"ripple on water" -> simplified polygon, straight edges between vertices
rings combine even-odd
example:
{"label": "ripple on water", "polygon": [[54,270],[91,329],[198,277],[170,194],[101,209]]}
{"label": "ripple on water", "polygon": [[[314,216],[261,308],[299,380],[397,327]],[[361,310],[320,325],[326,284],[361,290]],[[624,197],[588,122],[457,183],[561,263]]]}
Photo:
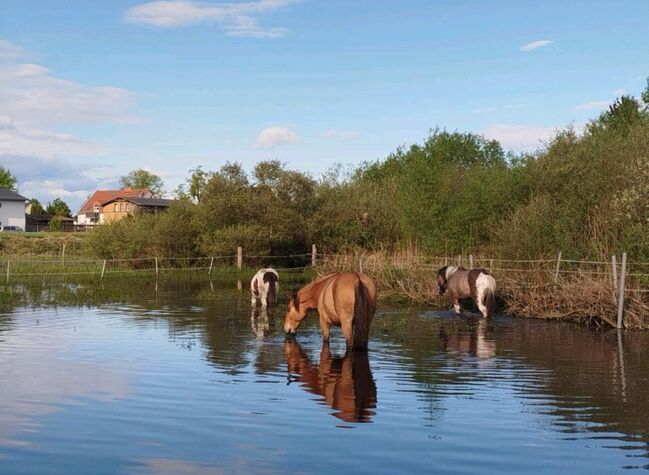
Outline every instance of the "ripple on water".
{"label": "ripple on water", "polygon": [[402,315],[398,308],[378,315],[369,353],[347,353],[337,330],[329,347],[323,347],[315,317],[307,320],[295,340],[285,340],[281,332],[281,309],[272,309],[268,314],[254,313],[239,293],[223,291],[196,297],[168,292],[154,301],[131,305],[105,305],[101,307],[21,310],[0,316],[0,473],[36,473],[46,468],[55,473],[203,473],[247,471],[257,473],[393,473],[397,472],[496,473],[589,471],[603,474],[646,466],[649,419],[645,406],[649,396],[647,360],[638,348],[648,348],[645,335],[625,336],[624,344],[593,331],[538,322],[497,319],[490,323],[435,315]]}

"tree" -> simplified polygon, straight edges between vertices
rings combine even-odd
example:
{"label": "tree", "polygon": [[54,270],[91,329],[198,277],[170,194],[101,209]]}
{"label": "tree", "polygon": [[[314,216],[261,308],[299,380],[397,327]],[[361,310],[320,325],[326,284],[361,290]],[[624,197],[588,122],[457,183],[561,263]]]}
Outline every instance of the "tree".
{"label": "tree", "polygon": [[70,209],[66,203],[62,199],[58,198],[48,203],[46,209],[47,213],[56,216],[71,217],[71,213]]}
{"label": "tree", "polygon": [[5,188],[10,190],[17,191],[17,178],[12,174],[10,170],[1,165],[0,166],[0,188]]}
{"label": "tree", "polygon": [[31,205],[30,214],[30,215],[35,216],[42,215],[46,213],[46,211],[41,204],[38,199],[32,198],[34,199],[29,200],[29,204]]}
{"label": "tree", "polygon": [[649,110],[649,78],[647,78],[647,83],[646,87],[642,93],[641,94],[641,98],[644,104],[645,108],[645,109]]}
{"label": "tree", "polygon": [[132,171],[127,175],[120,177],[120,183],[123,187],[138,188],[147,188],[154,196],[160,196],[163,190],[164,184],[160,177],[144,169],[138,169]]}
{"label": "tree", "polygon": [[188,180],[188,187],[189,195],[193,198],[195,202],[199,202],[205,190],[205,187],[210,174],[209,172],[205,172],[200,165],[193,169],[189,171],[193,173]]}

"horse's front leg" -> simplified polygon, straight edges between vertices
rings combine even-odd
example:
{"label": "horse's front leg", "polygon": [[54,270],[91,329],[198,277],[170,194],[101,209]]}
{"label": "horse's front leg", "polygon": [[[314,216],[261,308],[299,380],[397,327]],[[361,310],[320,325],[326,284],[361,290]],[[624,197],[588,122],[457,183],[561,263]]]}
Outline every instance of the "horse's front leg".
{"label": "horse's front leg", "polygon": [[460,316],[461,312],[461,307],[459,299],[454,299],[453,302],[454,309],[456,316]]}
{"label": "horse's front leg", "polygon": [[262,290],[261,292],[260,290],[260,295],[261,305],[263,308],[267,307],[267,292],[265,292]]}
{"label": "horse's front leg", "polygon": [[328,344],[329,340],[330,332],[330,324],[328,320],[322,315],[320,315],[319,320],[323,338],[323,343]]}

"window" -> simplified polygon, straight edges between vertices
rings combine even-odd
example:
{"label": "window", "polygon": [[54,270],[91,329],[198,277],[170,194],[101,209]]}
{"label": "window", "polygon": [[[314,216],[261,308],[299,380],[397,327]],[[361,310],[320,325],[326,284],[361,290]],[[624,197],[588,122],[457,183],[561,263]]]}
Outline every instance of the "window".
{"label": "window", "polygon": [[115,203],[114,206],[114,212],[117,212],[118,210],[118,203]]}
{"label": "window", "polygon": [[120,205],[120,211],[124,211],[125,209],[123,201]]}
{"label": "window", "polygon": [[130,203],[127,203],[126,206],[126,211],[129,212],[130,210]]}

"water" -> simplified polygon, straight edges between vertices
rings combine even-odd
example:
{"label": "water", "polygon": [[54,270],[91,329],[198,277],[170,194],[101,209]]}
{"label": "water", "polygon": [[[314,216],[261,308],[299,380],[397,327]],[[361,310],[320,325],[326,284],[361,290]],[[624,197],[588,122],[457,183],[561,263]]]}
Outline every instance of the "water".
{"label": "water", "polygon": [[322,346],[316,318],[310,317],[292,341],[281,335],[281,308],[272,309],[267,316],[251,312],[247,295],[233,290],[209,289],[209,284],[193,288],[150,290],[128,305],[104,304],[92,308],[20,309],[0,315],[0,474],[44,473],[78,474],[276,473],[613,473],[648,468],[649,404],[649,335],[591,331],[558,323],[497,318],[489,324],[470,317],[458,319],[449,314],[382,306],[374,320],[369,353],[344,355],[343,337],[336,331],[329,349]]}

